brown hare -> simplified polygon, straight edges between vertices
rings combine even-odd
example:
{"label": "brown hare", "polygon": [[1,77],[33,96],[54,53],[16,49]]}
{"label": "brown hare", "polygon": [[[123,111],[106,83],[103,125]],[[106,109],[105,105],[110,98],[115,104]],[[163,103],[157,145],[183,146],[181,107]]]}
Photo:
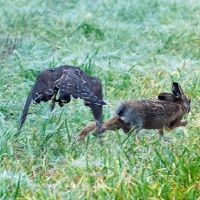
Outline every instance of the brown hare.
{"label": "brown hare", "polygon": [[[163,136],[163,128],[168,130],[172,130],[177,127],[182,126],[187,126],[187,120],[182,120],[183,116],[190,111],[190,100],[183,92],[180,86],[177,82],[173,82],[172,87],[172,93],[160,93],[157,100],[148,99],[138,100],[128,100],[123,102],[119,104],[115,110],[112,118],[102,124],[102,129],[104,133],[107,130],[115,130],[122,129],[125,133],[129,133],[134,130],[136,130],[136,134],[140,129],[158,129],[159,136]],[[83,138],[90,132],[94,129],[96,133],[96,127],[94,122],[89,124],[83,129],[79,133],[79,141]]]}

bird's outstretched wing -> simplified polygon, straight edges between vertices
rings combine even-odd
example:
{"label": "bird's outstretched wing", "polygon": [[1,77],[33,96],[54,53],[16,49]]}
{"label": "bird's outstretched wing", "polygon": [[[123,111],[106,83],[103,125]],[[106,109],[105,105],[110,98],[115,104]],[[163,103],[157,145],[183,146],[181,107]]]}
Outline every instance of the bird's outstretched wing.
{"label": "bird's outstretched wing", "polygon": [[67,69],[69,70],[64,70],[61,78],[58,81],[57,80],[55,85],[57,89],[58,88],[60,96],[61,101],[65,102],[69,97],[70,96],[71,96],[76,99],[79,98],[83,99],[86,105],[94,104],[101,105],[106,105],[106,103],[101,99],[95,95],[93,91],[90,89],[86,83],[90,82],[92,80],[85,78],[87,77],[83,77],[81,73],[82,70],[78,69],[72,70],[74,69]]}
{"label": "bird's outstretched wing", "polygon": [[32,101],[35,105],[36,104],[43,102],[46,102],[50,100],[53,96],[54,94],[54,90],[55,82],[62,76],[63,70],[70,68],[75,68],[77,67],[69,66],[60,66],[60,67],[49,69],[43,70],[38,76],[30,92],[23,109],[22,114],[20,118],[20,124],[18,128],[18,131],[20,131],[26,119],[28,113],[29,107]]}

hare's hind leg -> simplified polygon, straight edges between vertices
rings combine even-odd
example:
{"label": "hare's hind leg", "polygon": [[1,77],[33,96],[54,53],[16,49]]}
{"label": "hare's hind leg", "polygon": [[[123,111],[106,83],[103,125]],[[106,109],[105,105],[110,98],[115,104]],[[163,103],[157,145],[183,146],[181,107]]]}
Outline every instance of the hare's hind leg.
{"label": "hare's hind leg", "polygon": [[[121,128],[119,121],[118,123],[119,116],[117,115],[115,116],[114,116],[110,119],[102,124],[102,133],[103,133],[108,130],[117,130]],[[82,140],[82,139],[92,131],[94,130],[95,133],[97,133],[96,125],[95,122],[93,122],[89,124],[78,133],[78,141]]]}
{"label": "hare's hind leg", "polygon": [[103,131],[104,132],[108,130],[117,130],[121,128],[121,125],[119,121],[119,117],[120,116],[116,115],[114,116],[107,121],[103,123],[102,127]]}
{"label": "hare's hind leg", "polygon": [[89,124],[78,133],[78,141],[82,140],[84,137],[88,135],[91,131],[95,129],[96,125],[96,124],[97,123],[93,122]]}

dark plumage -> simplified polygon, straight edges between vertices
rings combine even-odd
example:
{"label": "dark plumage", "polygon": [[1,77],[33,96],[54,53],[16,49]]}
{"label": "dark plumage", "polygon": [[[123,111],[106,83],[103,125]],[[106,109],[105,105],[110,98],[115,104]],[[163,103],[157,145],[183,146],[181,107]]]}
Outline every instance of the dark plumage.
{"label": "dark plumage", "polygon": [[[98,78],[88,75],[78,67],[70,66],[60,66],[60,67],[49,69],[43,70],[38,76],[35,83],[32,88],[24,106],[20,119],[20,123],[18,131],[20,131],[24,123],[28,113],[29,107],[32,101],[35,105],[42,102],[46,102],[52,99],[51,110],[53,110],[55,106],[56,101],[62,107],[64,103],[69,103],[71,99],[71,95],[74,99],[80,98],[84,100],[86,106],[89,106],[91,109],[96,122],[98,132],[101,136],[102,130],[102,106],[107,104],[103,100],[102,90],[102,86],[101,82]],[[59,99],[55,99],[58,92],[59,92]]]}

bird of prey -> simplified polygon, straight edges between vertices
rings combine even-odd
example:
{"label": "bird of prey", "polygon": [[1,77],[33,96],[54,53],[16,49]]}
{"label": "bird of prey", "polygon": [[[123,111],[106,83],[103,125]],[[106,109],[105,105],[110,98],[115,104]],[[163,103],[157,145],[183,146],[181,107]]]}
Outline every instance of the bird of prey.
{"label": "bird of prey", "polygon": [[[107,104],[103,101],[102,86],[101,81],[97,78],[87,74],[82,70],[78,67],[70,66],[60,66],[60,67],[43,70],[38,76],[35,83],[32,88],[27,99],[23,109],[22,114],[20,118],[20,124],[17,131],[20,131],[24,123],[28,113],[29,107],[32,101],[35,104],[52,100],[51,105],[51,110],[53,110],[56,102],[62,107],[65,103],[69,103],[72,97],[76,99],[80,98],[84,100],[85,105],[90,107],[93,115],[96,121],[96,124],[99,136],[102,136],[102,107]],[[59,96],[57,99],[56,96],[59,92]]]}

